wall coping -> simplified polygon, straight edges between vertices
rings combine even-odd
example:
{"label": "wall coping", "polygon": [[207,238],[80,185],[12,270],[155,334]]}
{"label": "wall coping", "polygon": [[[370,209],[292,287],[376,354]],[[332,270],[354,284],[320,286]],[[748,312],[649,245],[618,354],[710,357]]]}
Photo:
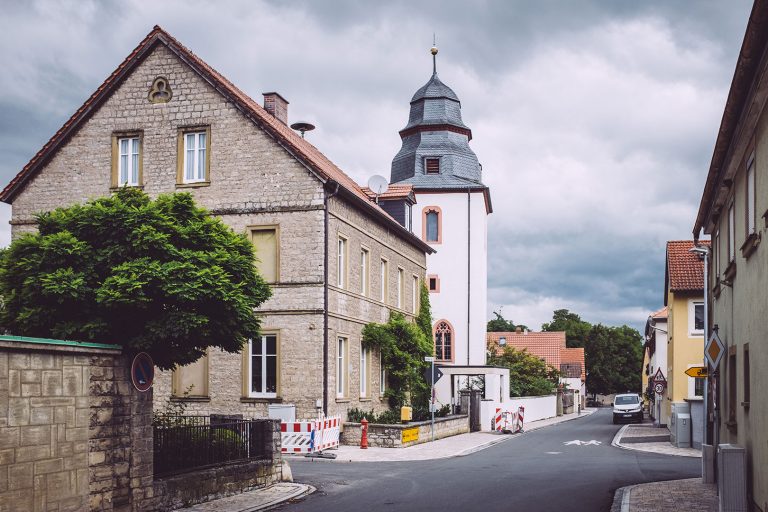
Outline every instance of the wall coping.
{"label": "wall coping", "polygon": [[0,349],[32,350],[83,353],[118,354],[122,353],[122,347],[119,345],[88,342],[81,342],[69,340],[63,340],[40,338],[5,335],[0,335]]}
{"label": "wall coping", "polygon": [[[401,430],[418,427],[426,425],[431,425],[431,420],[425,420],[427,421],[411,422],[404,424],[385,424],[369,423],[369,427],[381,427],[397,429]],[[459,419],[465,419],[469,417],[466,415],[451,415],[439,418],[435,418],[435,424]],[[344,422],[344,426],[348,425],[352,427],[360,426],[362,424],[358,422]]]}

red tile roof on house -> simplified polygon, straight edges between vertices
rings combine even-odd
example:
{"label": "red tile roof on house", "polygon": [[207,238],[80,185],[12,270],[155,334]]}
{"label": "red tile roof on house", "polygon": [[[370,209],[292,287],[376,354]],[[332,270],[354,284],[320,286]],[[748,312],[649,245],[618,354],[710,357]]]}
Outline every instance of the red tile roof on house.
{"label": "red tile roof on house", "polygon": [[651,318],[658,320],[662,319],[665,320],[668,318],[668,306],[666,306],[651,314]]}
{"label": "red tile roof on house", "polygon": [[[703,262],[697,254],[689,252],[694,246],[694,240],[686,240],[684,241],[671,241],[667,242],[667,273],[666,278],[668,290],[674,291],[703,291],[704,285],[703,266]],[[710,246],[710,241],[700,241],[699,245]]]}
{"label": "red tile roof on house", "polygon": [[561,349],[565,348],[565,332],[561,331],[553,332],[491,332],[487,333],[487,344],[488,350],[495,350],[498,355],[504,350],[499,343],[499,338],[505,337],[505,346],[510,346],[518,350],[526,349],[529,353],[544,359],[546,363],[559,370],[561,362]]}
{"label": "red tile roof on house", "polygon": [[[394,184],[389,186],[387,190],[378,196],[378,198],[383,200],[392,199],[399,199],[412,198],[413,194],[413,184]],[[376,200],[376,195],[369,187],[362,187],[363,192],[372,200]]]}
{"label": "red tile roof on house", "polygon": [[560,348],[561,362],[561,371],[565,370],[564,366],[579,365],[580,370],[579,375],[582,380],[586,379],[584,348]]}
{"label": "red tile roof on house", "polygon": [[37,153],[0,193],[0,200],[10,204],[23,187],[68,140],[87,119],[110,97],[112,93],[158,44],[163,44],[196,72],[215,89],[233,103],[243,115],[270,135],[289,153],[302,162],[324,182],[334,182],[360,205],[419,248],[431,253],[434,249],[406,229],[373,202],[357,183],[340,169],[314,146],[268,112],[260,105],[159,26],[155,26],[152,30],[118,67]]}

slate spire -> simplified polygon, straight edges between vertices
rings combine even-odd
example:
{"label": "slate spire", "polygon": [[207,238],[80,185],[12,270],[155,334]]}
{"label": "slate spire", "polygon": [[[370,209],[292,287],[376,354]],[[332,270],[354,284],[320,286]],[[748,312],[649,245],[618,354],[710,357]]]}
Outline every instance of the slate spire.
{"label": "slate spire", "polygon": [[[402,147],[393,160],[391,170],[391,183],[411,183],[417,188],[465,188],[469,186],[482,186],[481,177],[481,169],[476,156],[467,143],[472,138],[471,130],[463,122],[461,116],[461,104],[456,93],[439,79],[436,69],[437,48],[434,44],[430,51],[433,58],[433,74],[426,84],[417,90],[410,101],[410,113],[407,125],[399,132],[402,140]],[[429,172],[426,171],[429,160]]]}

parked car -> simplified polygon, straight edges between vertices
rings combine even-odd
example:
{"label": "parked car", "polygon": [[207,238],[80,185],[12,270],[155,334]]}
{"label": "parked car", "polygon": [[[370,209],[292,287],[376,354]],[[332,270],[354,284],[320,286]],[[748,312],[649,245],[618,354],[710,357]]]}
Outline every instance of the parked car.
{"label": "parked car", "polygon": [[642,422],[643,418],[642,401],[639,395],[635,393],[629,393],[625,394],[619,394],[615,396],[613,404],[613,423],[616,424],[623,420]]}

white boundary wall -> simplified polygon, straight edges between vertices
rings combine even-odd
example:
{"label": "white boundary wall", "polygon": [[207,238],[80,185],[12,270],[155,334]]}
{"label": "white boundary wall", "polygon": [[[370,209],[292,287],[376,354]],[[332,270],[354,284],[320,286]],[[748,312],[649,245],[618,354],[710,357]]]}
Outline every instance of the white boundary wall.
{"label": "white boundary wall", "polygon": [[492,400],[483,400],[481,403],[481,431],[490,431],[494,429],[494,420],[497,408],[501,408],[501,411],[516,412],[520,406],[525,407],[524,416],[524,426],[530,422],[548,418],[555,417],[557,412],[556,405],[557,395],[545,395],[547,396],[529,397],[522,397],[510,398],[502,403]]}

